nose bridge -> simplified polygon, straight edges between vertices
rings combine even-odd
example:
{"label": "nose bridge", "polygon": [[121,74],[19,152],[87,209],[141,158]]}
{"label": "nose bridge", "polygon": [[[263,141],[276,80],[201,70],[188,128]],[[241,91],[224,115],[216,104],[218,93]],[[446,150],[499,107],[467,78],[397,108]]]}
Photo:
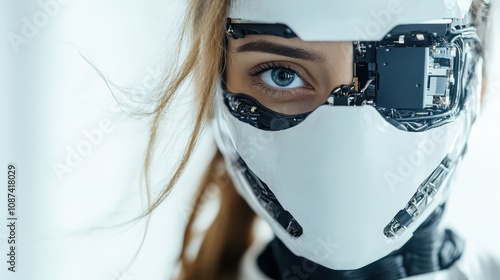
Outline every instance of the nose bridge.
{"label": "nose bridge", "polygon": [[330,85],[330,93],[337,87],[342,84],[348,85],[353,83],[354,71],[354,42],[350,41],[334,41],[328,43],[334,46],[326,55],[329,66],[328,68],[330,72],[328,76]]}

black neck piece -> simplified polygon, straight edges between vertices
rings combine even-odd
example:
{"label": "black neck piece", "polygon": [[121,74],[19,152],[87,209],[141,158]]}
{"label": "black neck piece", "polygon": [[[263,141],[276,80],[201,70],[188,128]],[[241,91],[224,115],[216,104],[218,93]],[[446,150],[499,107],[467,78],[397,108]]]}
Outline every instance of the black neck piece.
{"label": "black neck piece", "polygon": [[436,209],[422,225],[415,231],[413,236],[402,248],[371,264],[356,270],[334,270],[327,268],[301,257],[295,255],[276,237],[268,244],[257,260],[259,268],[269,277],[273,279],[284,279],[293,280],[306,279],[310,280],[323,279],[357,280],[366,279],[382,279],[386,280],[397,279],[441,270],[450,267],[455,261],[459,259],[462,253],[464,242],[450,230],[439,228],[444,209],[444,204]]}

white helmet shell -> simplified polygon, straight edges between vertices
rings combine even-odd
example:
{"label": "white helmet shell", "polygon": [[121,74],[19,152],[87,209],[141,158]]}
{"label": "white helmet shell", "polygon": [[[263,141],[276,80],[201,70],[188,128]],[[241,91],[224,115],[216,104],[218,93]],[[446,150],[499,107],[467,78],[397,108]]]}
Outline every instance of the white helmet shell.
{"label": "white helmet shell", "polygon": [[469,10],[472,0],[423,0],[413,1],[391,0],[353,0],[347,1],[313,0],[309,1],[297,0],[278,1],[274,0],[233,0],[229,13],[229,18],[262,23],[279,23],[287,25],[304,41],[379,41],[391,30],[396,26],[406,24],[437,23],[456,18],[462,19]]}

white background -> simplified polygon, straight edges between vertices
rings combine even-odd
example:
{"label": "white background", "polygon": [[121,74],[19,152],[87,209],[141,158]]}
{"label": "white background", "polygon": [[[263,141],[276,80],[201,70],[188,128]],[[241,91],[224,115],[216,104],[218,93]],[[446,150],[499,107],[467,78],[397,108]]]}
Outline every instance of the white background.
{"label": "white background", "polygon": [[[184,1],[176,0],[160,1],[76,0],[58,2],[45,22],[31,31],[29,40],[18,45],[12,44],[11,33],[22,34],[25,19],[32,22],[44,10],[37,1],[16,2],[0,0],[0,30],[2,37],[0,48],[0,137],[0,160],[2,168],[10,162],[15,162],[19,170],[18,189],[18,273],[8,273],[5,258],[7,233],[4,224],[6,191],[0,191],[0,271],[1,279],[129,279],[167,279],[172,272],[181,241],[184,221],[190,208],[189,199],[193,194],[200,175],[214,149],[210,133],[204,139],[186,173],[169,197],[153,215],[144,243],[135,260],[130,262],[142,242],[145,223],[141,222],[128,227],[109,227],[135,217],[144,205],[141,173],[148,136],[149,119],[127,114],[116,104],[109,88],[97,72],[97,67],[112,84],[111,89],[120,99],[126,93],[145,93],[153,91],[176,55],[174,46]],[[490,74],[490,89],[470,140],[469,152],[458,177],[454,192],[449,202],[447,222],[470,240],[487,245],[493,250],[500,252],[500,243],[495,239],[500,232],[498,221],[500,186],[499,172],[500,162],[499,134],[500,74],[495,68]],[[187,97],[179,99],[161,133],[154,171],[153,191],[157,192],[171,172],[186,140],[186,128],[190,125]],[[67,165],[66,172],[58,174],[53,167]],[[74,154],[79,147],[87,152],[79,158]],[[2,169],[0,177],[4,183],[5,173]],[[88,134],[94,135],[94,144],[89,139]],[[497,54],[489,59],[499,61]],[[102,137],[95,136],[98,128]],[[493,49],[500,50],[497,42]]]}

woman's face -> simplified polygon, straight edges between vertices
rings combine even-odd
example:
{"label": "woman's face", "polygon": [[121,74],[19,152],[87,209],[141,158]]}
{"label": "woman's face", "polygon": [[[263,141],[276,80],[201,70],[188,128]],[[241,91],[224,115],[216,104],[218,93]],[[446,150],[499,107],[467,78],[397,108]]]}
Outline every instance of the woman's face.
{"label": "woman's face", "polygon": [[226,80],[228,91],[235,93],[243,93],[251,96],[270,109],[285,114],[297,114],[312,111],[325,102],[333,89],[343,84],[352,84],[353,74],[353,59],[352,42],[306,42],[296,38],[288,39],[275,36],[255,35],[248,36],[243,39],[230,39],[228,43],[226,73]]}

